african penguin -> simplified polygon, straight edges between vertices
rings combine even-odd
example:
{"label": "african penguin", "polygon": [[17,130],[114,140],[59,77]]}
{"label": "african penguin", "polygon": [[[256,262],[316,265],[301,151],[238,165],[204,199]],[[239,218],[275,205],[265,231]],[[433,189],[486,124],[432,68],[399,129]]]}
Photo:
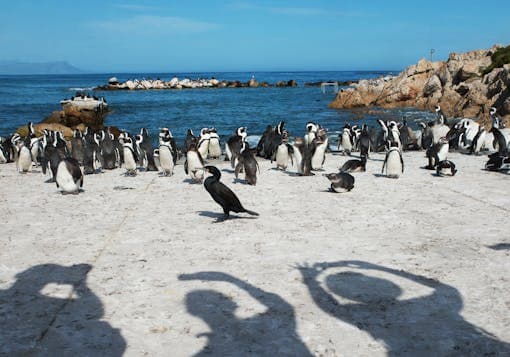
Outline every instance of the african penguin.
{"label": "african penguin", "polygon": [[255,186],[257,182],[257,174],[258,164],[246,141],[243,141],[238,157],[237,164],[235,168],[235,176],[237,179],[240,172],[244,171],[245,175],[245,179],[248,184]]}
{"label": "african penguin", "polygon": [[346,124],[343,129],[341,134],[339,136],[338,146],[337,150],[340,150],[340,145],[342,148],[343,154],[346,155],[350,155],[353,150],[353,139],[351,135],[351,129],[349,124]]}
{"label": "african penguin", "polygon": [[404,171],[404,164],[401,151],[400,150],[397,143],[393,143],[386,155],[381,172],[384,174],[386,168],[386,176],[389,178],[398,178]]}
{"label": "african penguin", "polygon": [[72,157],[76,159],[80,164],[83,164],[84,154],[84,141],[82,133],[79,129],[74,129],[73,133],[73,137],[71,140],[71,149]]}
{"label": "african penguin", "polygon": [[186,154],[186,159],[184,165],[185,174],[189,174],[191,179],[192,183],[202,183],[204,176],[204,162],[198,149],[196,144],[191,143]]}
{"label": "african penguin", "polygon": [[124,166],[126,170],[125,176],[136,176],[137,172],[137,163],[138,159],[137,154],[134,147],[132,138],[128,137],[123,138],[123,146]]}
{"label": "african penguin", "polygon": [[337,173],[323,174],[331,182],[330,189],[331,192],[339,193],[343,193],[353,190],[355,180],[353,176],[348,173],[344,172]]}
{"label": "african penguin", "polygon": [[236,165],[235,160],[241,149],[242,143],[246,139],[247,135],[246,127],[238,127],[235,132],[234,135],[229,138],[225,146],[226,152],[226,160],[231,161],[232,168],[235,168]]}
{"label": "african penguin", "polygon": [[80,189],[83,185],[83,176],[79,164],[77,160],[71,157],[63,158],[58,165],[56,176],[56,183],[57,187],[61,190],[62,194],[78,194]]}
{"label": "african penguin", "polygon": [[359,140],[360,153],[362,157],[368,158],[369,157],[369,153],[371,149],[371,140],[367,125],[363,124]]}
{"label": "african penguin", "polygon": [[281,169],[285,171],[287,169],[289,160],[291,161],[291,165],[293,165],[293,158],[292,158],[294,151],[293,147],[288,143],[288,133],[285,129],[282,134],[281,143],[279,144],[275,153],[275,157],[276,165],[277,169]]}
{"label": "african penguin", "polygon": [[201,156],[203,160],[207,160],[208,156],[210,140],[210,136],[209,129],[207,128],[202,128],[200,132],[200,135],[198,139],[197,149]]}
{"label": "african penguin", "polygon": [[366,170],[366,165],[367,159],[365,156],[361,156],[361,160],[353,159],[349,160],[344,163],[340,168],[341,173],[342,172],[365,172]]}
{"label": "african penguin", "polygon": [[452,161],[448,160],[444,160],[439,162],[436,166],[436,172],[437,176],[454,176],[458,170],[455,168],[455,164]]}
{"label": "african penguin", "polygon": [[439,140],[439,142],[433,145],[426,151],[426,155],[428,159],[428,164],[425,168],[430,170],[434,170],[437,164],[441,161],[446,160],[448,154],[449,146],[449,142],[447,138],[444,137]]}
{"label": "african penguin", "polygon": [[311,122],[308,122],[306,125],[306,132],[304,136],[304,140],[305,146],[309,146],[315,138],[316,136],[316,134],[319,128],[319,125],[315,123]]}
{"label": "african penguin", "polygon": [[158,153],[160,165],[163,171],[163,176],[172,176],[174,167],[173,154],[173,148],[170,141],[170,137],[165,137],[160,140],[160,144],[158,149]]}
{"label": "african penguin", "polygon": [[213,159],[219,159],[221,155],[221,149],[220,138],[217,132],[217,128],[210,128],[209,131],[209,148],[208,153],[210,158]]}
{"label": "african penguin", "polygon": [[316,138],[312,142],[311,147],[312,151],[311,152],[311,164],[312,170],[318,170],[322,169],[325,161],[326,155],[326,150],[328,147],[328,138],[326,130],[321,128],[317,131]]}

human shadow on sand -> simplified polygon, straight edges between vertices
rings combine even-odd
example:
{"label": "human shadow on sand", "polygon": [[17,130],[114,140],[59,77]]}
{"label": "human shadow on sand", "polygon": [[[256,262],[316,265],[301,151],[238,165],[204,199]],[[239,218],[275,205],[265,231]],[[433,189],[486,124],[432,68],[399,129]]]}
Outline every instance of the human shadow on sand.
{"label": "human shadow on sand", "polygon": [[179,276],[179,280],[196,280],[222,282],[227,282],[246,292],[253,298],[266,307],[265,311],[246,318],[238,318],[235,313],[238,306],[229,296],[215,290],[194,290],[186,295],[187,312],[203,320],[209,327],[212,332],[200,334],[196,337],[204,337],[208,338],[207,345],[195,356],[245,356],[249,355],[266,356],[311,356],[311,354],[296,332],[295,312],[292,306],[278,295],[263,290],[233,276],[220,272],[200,272],[193,274],[183,274]]}
{"label": "human shadow on sand", "polygon": [[10,289],[0,290],[0,355],[17,355],[80,356],[122,356],[127,344],[119,331],[106,322],[100,320],[104,313],[103,306],[100,300],[86,285],[86,277],[92,266],[85,264],[66,266],[54,264],[43,264],[34,266],[16,275],[16,280]]}
{"label": "human shadow on sand", "polygon": [[[312,266],[306,265],[297,266],[314,301],[323,311],[368,333],[375,339],[384,342],[390,356],[410,355],[415,356],[499,356],[510,354],[510,344],[501,341],[482,329],[467,322],[460,314],[463,305],[461,296],[458,290],[441,282],[410,273],[360,261],[341,261],[330,263],[319,263]],[[396,277],[404,278],[435,290],[429,295],[403,300],[398,299],[403,291],[398,285],[389,280],[362,274],[359,270],[375,271],[387,273]],[[325,276],[324,284],[329,292],[319,284],[318,276],[331,268],[340,268],[352,269]],[[343,305],[335,296],[353,301]]]}

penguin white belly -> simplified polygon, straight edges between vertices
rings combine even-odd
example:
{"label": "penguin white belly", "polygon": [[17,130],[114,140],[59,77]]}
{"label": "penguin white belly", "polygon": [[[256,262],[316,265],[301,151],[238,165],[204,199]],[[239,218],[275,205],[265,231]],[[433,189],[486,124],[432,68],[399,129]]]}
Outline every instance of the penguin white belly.
{"label": "penguin white belly", "polygon": [[30,150],[26,147],[22,146],[19,153],[18,160],[18,171],[21,172],[27,172],[31,169],[32,163],[32,158]]}
{"label": "penguin white belly", "polygon": [[136,162],[134,159],[134,158],[133,154],[129,148],[125,148],[123,149],[124,159],[124,164],[125,168],[129,171],[136,171]]}
{"label": "penguin white belly", "polygon": [[316,136],[314,132],[310,132],[306,134],[305,134],[304,138],[305,144],[306,146],[310,145],[313,140]]}
{"label": "penguin white belly", "polygon": [[39,140],[35,138],[33,138],[31,143],[32,147],[31,148],[31,156],[33,161],[36,166],[37,164],[37,159],[39,151]]}
{"label": "penguin white belly", "polygon": [[485,130],[483,130],[480,134],[476,143],[476,148],[475,146],[474,151],[477,155],[485,146],[485,142],[487,134]]}
{"label": "penguin white belly", "polygon": [[433,142],[434,144],[438,143],[440,138],[443,137],[445,137],[448,133],[450,129],[448,126],[440,124],[433,126],[432,131],[433,138]]}
{"label": "penguin white belly", "polygon": [[388,157],[386,163],[386,175],[391,178],[398,178],[402,173],[402,164],[399,152],[397,150],[393,150],[388,153]]}
{"label": "penguin white belly", "polygon": [[288,149],[287,145],[283,144],[281,144],[280,146],[279,144],[276,154],[276,159],[277,167],[279,167],[285,170],[287,169],[289,158]]}
{"label": "penguin white belly", "polygon": [[317,147],[315,152],[312,158],[312,168],[313,170],[317,170],[322,169],[323,164],[325,157],[325,151],[327,147],[328,142],[326,139],[326,141],[318,146]]}
{"label": "penguin white belly", "polygon": [[303,158],[300,151],[298,147],[293,146],[294,152],[293,157],[294,155],[294,163],[297,167],[297,172],[301,174],[302,172],[302,162]]}
{"label": "penguin white belly", "polygon": [[225,147],[226,159],[227,157],[228,161],[231,161],[232,155],[230,148],[228,144],[229,143],[225,143]]}
{"label": "penguin white belly", "polygon": [[486,133],[484,140],[483,147],[484,148],[492,152],[497,150],[496,146],[494,142],[494,136],[493,134],[489,132],[490,133]]}
{"label": "penguin white belly", "polygon": [[207,141],[203,141],[198,148],[198,150],[200,153],[200,154],[204,161],[205,160],[208,158],[209,142],[209,140],[205,140]]}
{"label": "penguin white belly", "polygon": [[57,167],[56,182],[60,190],[64,193],[73,193],[78,192],[80,187],[81,179],[76,182],[75,183],[72,175],[68,170],[65,161],[61,161]]}
{"label": "penguin white belly", "polygon": [[6,163],[7,161],[7,160],[2,149],[0,149],[0,163]]}
{"label": "penguin white belly", "polygon": [[160,146],[159,151],[159,157],[160,165],[166,175],[173,175],[174,164],[173,159],[172,153],[168,147],[166,146]]}
{"label": "penguin white belly", "polygon": [[342,135],[341,142],[342,147],[344,151],[350,153],[352,150],[352,146],[349,134],[344,132]]}
{"label": "penguin white belly", "polygon": [[221,149],[219,139],[214,137],[210,139],[209,144],[209,156],[212,158],[219,158],[221,155]]}
{"label": "penguin white belly", "polygon": [[442,161],[447,159],[448,152],[449,148],[449,144],[447,143],[442,146],[437,155],[438,155],[439,161]]}
{"label": "penguin white belly", "polygon": [[187,158],[188,172],[192,180],[201,181],[204,177],[204,173],[203,166],[196,152],[190,151],[188,151],[187,156]]}

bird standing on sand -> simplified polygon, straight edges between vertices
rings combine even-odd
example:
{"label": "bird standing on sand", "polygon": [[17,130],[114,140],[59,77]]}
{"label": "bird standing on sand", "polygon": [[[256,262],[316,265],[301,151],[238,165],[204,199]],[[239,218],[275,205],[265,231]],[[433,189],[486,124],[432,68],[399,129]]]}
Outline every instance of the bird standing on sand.
{"label": "bird standing on sand", "polygon": [[220,181],[221,173],[217,167],[213,166],[205,166],[204,170],[212,174],[205,180],[204,185],[206,189],[214,200],[216,202],[223,208],[224,214],[223,220],[229,219],[229,211],[239,213],[245,212],[251,215],[258,216],[258,213],[248,210],[243,207],[235,193]]}

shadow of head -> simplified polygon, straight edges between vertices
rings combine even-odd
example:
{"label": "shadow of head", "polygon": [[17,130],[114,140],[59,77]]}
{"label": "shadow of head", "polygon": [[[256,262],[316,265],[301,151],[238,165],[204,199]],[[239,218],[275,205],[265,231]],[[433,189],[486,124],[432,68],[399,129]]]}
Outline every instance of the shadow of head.
{"label": "shadow of head", "polygon": [[212,325],[219,323],[224,323],[225,318],[235,318],[234,313],[238,306],[233,300],[224,294],[213,290],[196,290],[186,294],[186,302],[187,310],[190,314],[201,318],[209,324]]}
{"label": "shadow of head", "polygon": [[88,264],[79,264],[68,266],[64,266],[56,264],[40,264],[32,267],[16,275],[16,284],[18,287],[22,287],[24,292],[33,291],[31,292],[36,292],[40,290],[46,285],[50,283],[65,284],[76,286],[80,284],[91,269],[93,267]]}
{"label": "shadow of head", "polygon": [[325,281],[326,285],[330,291],[344,298],[362,303],[368,304],[383,300],[395,300],[403,293],[400,287],[394,283],[388,280],[369,276],[355,272],[346,271],[327,276]]}

